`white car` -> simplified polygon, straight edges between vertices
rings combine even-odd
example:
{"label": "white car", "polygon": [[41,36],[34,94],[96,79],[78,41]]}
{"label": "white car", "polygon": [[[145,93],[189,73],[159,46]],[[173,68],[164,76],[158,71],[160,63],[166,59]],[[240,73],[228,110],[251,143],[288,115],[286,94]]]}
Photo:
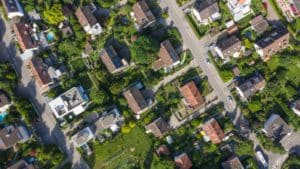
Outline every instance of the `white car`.
{"label": "white car", "polygon": [[268,164],[263,155],[261,151],[257,151],[256,154],[256,156],[260,162],[261,162],[263,166],[267,168],[268,166]]}

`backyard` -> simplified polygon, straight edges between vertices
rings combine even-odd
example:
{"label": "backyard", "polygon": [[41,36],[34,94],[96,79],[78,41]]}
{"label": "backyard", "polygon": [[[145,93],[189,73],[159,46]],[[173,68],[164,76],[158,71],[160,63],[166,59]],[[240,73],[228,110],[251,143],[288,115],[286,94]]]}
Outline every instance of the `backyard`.
{"label": "backyard", "polygon": [[105,169],[124,168],[143,168],[144,165],[150,165],[151,160],[147,161],[149,155],[152,155],[152,141],[139,126],[134,127],[129,133],[125,134],[119,134],[113,139],[105,143],[101,144],[97,142],[93,144],[93,154],[86,158],[91,168],[101,168]]}

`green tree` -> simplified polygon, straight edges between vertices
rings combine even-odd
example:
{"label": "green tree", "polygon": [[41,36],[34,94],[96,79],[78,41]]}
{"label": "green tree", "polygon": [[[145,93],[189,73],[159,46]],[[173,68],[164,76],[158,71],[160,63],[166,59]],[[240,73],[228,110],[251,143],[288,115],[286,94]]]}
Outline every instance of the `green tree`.
{"label": "green tree", "polygon": [[159,49],[159,45],[157,41],[152,38],[148,36],[144,35],[145,36],[140,36],[133,44],[131,48],[132,59],[137,63],[139,64],[143,64],[148,65],[152,63],[156,59],[156,55]]}
{"label": "green tree", "polygon": [[44,10],[42,15],[45,21],[50,24],[52,25],[56,25],[60,22],[62,22],[65,18],[62,12],[62,9],[60,4],[54,4],[54,5],[49,8],[48,8]]}
{"label": "green tree", "polygon": [[107,95],[104,91],[96,89],[97,88],[93,87],[90,92],[89,95],[92,101],[97,104],[101,104],[105,103],[108,99]]}
{"label": "green tree", "polygon": [[96,1],[101,7],[106,8],[110,8],[117,4],[118,2],[118,0],[96,0]]}

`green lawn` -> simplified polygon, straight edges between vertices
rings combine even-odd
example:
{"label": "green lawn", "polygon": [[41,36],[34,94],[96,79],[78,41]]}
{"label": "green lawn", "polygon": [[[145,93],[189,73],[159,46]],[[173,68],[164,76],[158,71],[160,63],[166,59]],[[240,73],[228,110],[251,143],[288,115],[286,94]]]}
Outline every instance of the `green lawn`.
{"label": "green lawn", "polygon": [[282,56],[273,56],[271,60],[267,62],[268,67],[272,70],[270,71],[274,71],[279,67],[283,67],[287,69],[286,76],[287,76],[286,78],[291,81],[295,84],[297,85],[300,84],[300,79],[299,75],[300,69],[300,58],[291,56],[287,58]]}
{"label": "green lawn", "polygon": [[147,162],[151,163],[147,159],[148,153],[152,155],[152,141],[146,133],[142,129],[137,126],[132,129],[130,133],[126,134],[119,134],[109,142],[103,144],[95,143],[94,142],[93,153],[88,159],[88,162],[91,168],[100,169],[98,168],[105,169],[112,169],[119,168],[117,169],[125,168],[123,169],[132,168],[142,168]]}

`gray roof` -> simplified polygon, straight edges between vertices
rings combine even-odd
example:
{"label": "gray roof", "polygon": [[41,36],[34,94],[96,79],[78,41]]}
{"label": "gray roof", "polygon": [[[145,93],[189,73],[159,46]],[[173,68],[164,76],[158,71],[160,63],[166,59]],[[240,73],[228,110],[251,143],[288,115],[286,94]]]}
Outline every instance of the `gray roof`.
{"label": "gray roof", "polygon": [[10,100],[6,93],[5,93],[2,91],[0,91],[0,108],[8,104],[10,104]]}
{"label": "gray roof", "polygon": [[267,30],[269,26],[268,22],[264,19],[262,15],[259,15],[257,16],[251,20],[251,23],[252,27],[256,33],[257,32],[259,34],[261,34]]}
{"label": "gray roof", "polygon": [[264,124],[264,131],[265,131],[267,136],[270,137],[272,137],[275,141],[279,141],[286,135],[292,131],[290,127],[288,125],[280,116],[276,114],[272,114]]}
{"label": "gray roof", "polygon": [[234,156],[230,158],[226,161],[222,163],[222,168],[225,169],[244,169],[244,168],[240,161],[238,157]]}
{"label": "gray roof", "polygon": [[251,96],[256,92],[259,90],[260,90],[265,87],[265,80],[262,75],[258,74],[255,74],[255,75],[251,77],[242,83],[238,82],[237,86],[243,93],[246,98],[250,97]]}
{"label": "gray roof", "polygon": [[6,149],[11,147],[15,145],[16,143],[28,140],[29,136],[29,135],[24,127],[21,126],[17,127],[10,125],[0,130],[0,150],[2,149]]}
{"label": "gray roof", "polygon": [[219,12],[218,4],[216,0],[197,0],[194,5],[194,7],[199,13],[201,18],[204,19],[208,18],[215,13]]}
{"label": "gray roof", "polygon": [[233,36],[229,36],[229,37],[218,40],[217,44],[216,45],[222,52],[225,58],[227,58],[231,56],[236,52],[240,51],[242,47],[241,45],[241,41],[238,39],[236,35],[231,35]]}
{"label": "gray roof", "polygon": [[19,160],[19,161],[7,168],[8,169],[35,169],[34,165],[30,164],[29,165],[26,161],[22,160]]}
{"label": "gray roof", "polygon": [[274,29],[263,38],[257,41],[256,44],[262,48],[264,48],[270,45],[271,45],[276,42],[276,40],[284,36],[289,33],[287,29],[283,28],[276,28],[278,29]]}
{"label": "gray roof", "polygon": [[2,3],[5,7],[8,13],[9,12],[19,12],[21,9],[17,6],[19,6],[18,2],[19,4],[18,0],[2,0]]}

